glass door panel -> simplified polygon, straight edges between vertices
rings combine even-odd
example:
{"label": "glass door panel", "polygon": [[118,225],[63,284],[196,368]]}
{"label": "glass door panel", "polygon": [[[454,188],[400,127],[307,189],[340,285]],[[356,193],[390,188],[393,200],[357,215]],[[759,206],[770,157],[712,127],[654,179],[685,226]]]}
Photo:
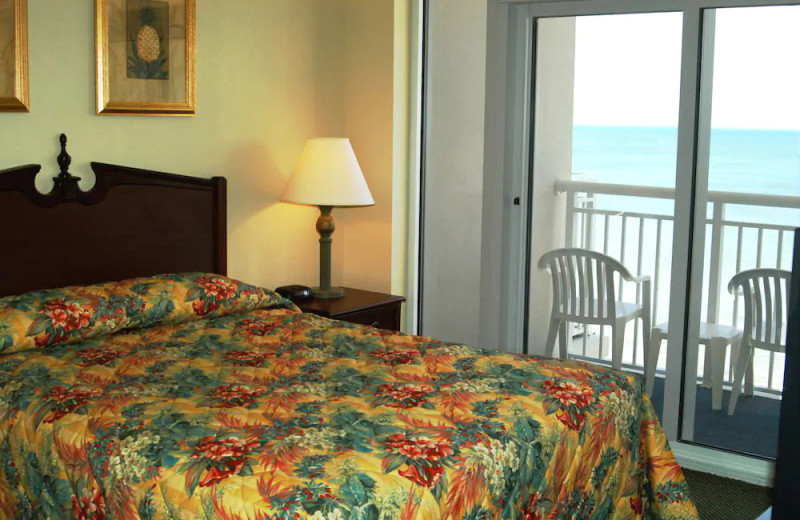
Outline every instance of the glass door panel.
{"label": "glass door panel", "polygon": [[[696,355],[687,355],[686,375],[691,380],[685,390],[683,436],[685,440],[768,458],[775,458],[783,376],[787,285],[778,270],[790,270],[792,255],[792,230],[800,224],[800,69],[796,65],[800,59],[800,6],[728,8],[704,12],[703,87],[705,104],[701,104],[698,168],[707,168],[707,198],[696,202],[706,211],[705,238],[704,265],[700,317],[700,337],[689,338],[688,346]],[[742,272],[750,274],[749,280],[729,287],[731,281]],[[736,399],[731,400],[733,387],[741,388]],[[760,343],[746,339],[754,335],[762,337]],[[706,171],[698,171],[698,179],[706,179]]]}
{"label": "glass door panel", "polygon": [[[558,355],[563,340],[568,356],[644,372],[646,344],[642,336],[652,324],[664,322],[668,317],[675,188],[682,29],[682,13],[652,13],[538,19],[536,25],[535,91],[532,195],[529,351]],[[617,273],[608,285],[597,261],[587,261],[586,251],[600,253],[623,265],[632,276],[648,276],[648,282],[624,281]],[[565,270],[565,287],[556,292],[549,272],[536,265],[545,254],[558,248],[574,248],[573,256],[561,256],[549,270]],[[664,354],[653,382],[656,408],[662,410]],[[558,298],[569,318],[553,319],[553,300]],[[631,319],[624,328],[610,325],[618,317],[626,318],[636,313],[648,319]],[[608,317],[609,299],[626,304],[614,305],[616,316]]]}

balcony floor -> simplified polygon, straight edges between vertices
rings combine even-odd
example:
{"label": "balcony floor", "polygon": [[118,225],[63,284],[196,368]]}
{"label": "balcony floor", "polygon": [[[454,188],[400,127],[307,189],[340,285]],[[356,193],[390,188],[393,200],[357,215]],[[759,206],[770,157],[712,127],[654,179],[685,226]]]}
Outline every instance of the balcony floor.
{"label": "balcony floor", "polygon": [[[730,394],[729,390],[723,390],[723,409],[715,412],[711,407],[711,389],[698,385],[696,397],[695,435],[694,441],[698,443],[771,458],[776,458],[780,407],[780,400],[773,397],[756,396],[750,397],[740,395],[734,416],[727,416],[727,405]],[[575,335],[569,343],[569,353],[573,356],[586,356],[582,359],[602,359],[604,364],[610,365],[610,338],[608,329],[601,349],[597,327],[589,327],[584,351],[584,335]],[[664,377],[656,377],[651,399],[658,416],[662,420]],[[634,327],[630,324],[626,330],[626,339],[623,349],[623,363],[633,364],[634,354]],[[755,378],[757,386],[766,384],[768,374],[764,371],[756,370]],[[643,365],[643,356],[640,345],[636,353],[636,365]],[[702,373],[703,358],[702,349],[698,360],[699,366],[698,373]],[[662,361],[666,350],[666,342],[661,351]]]}
{"label": "balcony floor", "polygon": [[[697,393],[694,441],[698,443],[766,457],[775,458],[777,453],[778,430],[781,400],[756,395],[752,397],[740,396],[733,416],[727,415],[727,404],[730,393],[727,389],[723,394],[723,409],[716,411],[711,409],[711,389],[698,386]],[[661,420],[663,405],[664,378],[656,377],[651,399],[658,415]]]}

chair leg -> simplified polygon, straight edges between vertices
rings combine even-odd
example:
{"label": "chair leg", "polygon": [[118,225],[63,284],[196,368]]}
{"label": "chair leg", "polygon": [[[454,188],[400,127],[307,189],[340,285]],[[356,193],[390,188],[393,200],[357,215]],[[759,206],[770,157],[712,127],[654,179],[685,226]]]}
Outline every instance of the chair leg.
{"label": "chair leg", "polygon": [[642,337],[643,355],[645,368],[647,366],[648,360],[648,348],[650,345],[650,341],[652,333],[651,320],[649,311],[646,309],[642,315]]}
{"label": "chair leg", "polygon": [[751,354],[750,359],[748,365],[748,369],[745,374],[745,380],[744,395],[752,397],[754,394],[754,350]]}
{"label": "chair leg", "polygon": [[735,380],[736,367],[739,357],[740,353],[740,349],[743,348],[741,344],[741,339],[737,340],[733,340],[731,344],[731,375],[732,381]]}
{"label": "chair leg", "polygon": [[626,322],[623,320],[618,320],[612,327],[612,367],[617,370],[621,369],[624,341],[625,328]]}
{"label": "chair leg", "polygon": [[558,333],[560,326],[560,321],[556,318],[551,318],[548,333],[547,341],[545,351],[545,355],[548,357],[553,357],[553,353],[555,345],[556,337]]}
{"label": "chair leg", "polygon": [[[751,359],[748,361],[747,370],[744,377],[745,385],[743,394],[749,396],[753,396],[754,394],[753,382],[754,372],[754,361],[752,358],[754,355],[754,350],[751,355]],[[746,347],[742,347],[742,339],[740,338],[732,342],[732,351],[731,360],[732,364],[735,363],[734,359],[738,359],[738,353],[740,349]],[[737,358],[733,358],[735,354]],[[735,364],[734,369],[735,371]]]}
{"label": "chair leg", "polygon": [[649,350],[645,364],[646,368],[646,391],[648,394],[652,394],[654,383],[655,373],[659,357],[662,340],[661,335],[656,333],[657,334],[651,334],[651,342],[648,350]]}
{"label": "chair leg", "polygon": [[734,380],[728,406],[728,415],[733,415],[739,395],[741,392],[742,382],[750,361],[752,351],[752,347],[750,345],[743,342],[739,347],[739,354],[736,363]]}
{"label": "chair leg", "polygon": [[702,387],[708,388],[712,386],[712,374],[711,370],[713,365],[712,353],[710,345],[704,345],[704,363],[702,383]]}
{"label": "chair leg", "polygon": [[560,358],[565,360],[568,359],[568,342],[569,338],[568,333],[568,322],[562,320],[561,323],[559,333],[559,340]]}
{"label": "chair leg", "polygon": [[707,347],[707,352],[710,352],[710,356],[711,360],[711,367],[712,407],[713,410],[721,410],[722,406],[722,388],[724,376],[724,370],[727,347],[728,343],[724,340],[712,339]]}
{"label": "chair leg", "polygon": [[598,333],[598,358],[603,359],[607,354],[607,342],[604,341],[605,334],[605,325],[600,325]]}

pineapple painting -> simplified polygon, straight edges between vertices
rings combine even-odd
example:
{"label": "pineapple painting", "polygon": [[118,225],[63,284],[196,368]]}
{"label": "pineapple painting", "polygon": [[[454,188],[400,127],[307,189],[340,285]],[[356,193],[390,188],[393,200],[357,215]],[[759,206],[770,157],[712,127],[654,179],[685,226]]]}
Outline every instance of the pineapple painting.
{"label": "pineapple painting", "polygon": [[169,76],[169,3],[150,0],[127,0],[127,78],[142,79],[167,80]]}

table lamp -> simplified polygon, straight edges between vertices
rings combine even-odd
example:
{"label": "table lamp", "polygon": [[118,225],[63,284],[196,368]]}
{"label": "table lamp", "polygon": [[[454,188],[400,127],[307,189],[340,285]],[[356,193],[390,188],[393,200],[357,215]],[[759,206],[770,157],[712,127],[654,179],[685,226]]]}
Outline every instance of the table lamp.
{"label": "table lamp", "polygon": [[331,256],[332,234],[336,228],[331,214],[333,207],[373,206],[374,202],[348,138],[314,138],[307,142],[280,200],[284,202],[319,206],[320,215],[315,226],[320,236],[320,286],[311,288],[314,298],[332,299],[344,296],[344,289],[340,287],[331,287]]}

